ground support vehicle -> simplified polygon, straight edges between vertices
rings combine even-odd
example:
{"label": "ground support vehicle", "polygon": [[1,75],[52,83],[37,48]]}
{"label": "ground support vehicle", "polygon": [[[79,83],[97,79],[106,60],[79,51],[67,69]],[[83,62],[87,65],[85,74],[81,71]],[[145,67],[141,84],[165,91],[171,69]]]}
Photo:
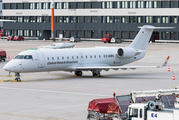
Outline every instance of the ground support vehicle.
{"label": "ground support vehicle", "polygon": [[7,37],[7,41],[12,41],[14,37],[14,35],[9,36]]}
{"label": "ground support vehicle", "polygon": [[111,43],[121,43],[123,41],[119,38],[113,38],[115,37],[111,38]]}
{"label": "ground support vehicle", "polygon": [[0,62],[1,60],[5,61],[6,59],[6,51],[5,51],[1,49],[0,50]]}
{"label": "ground support vehicle", "polygon": [[81,41],[80,38],[75,37],[71,37],[70,40],[70,42],[80,42]]}
{"label": "ground support vehicle", "polygon": [[[143,91],[134,91],[129,94],[131,95],[116,96],[114,100],[109,103],[108,104],[107,112],[99,113],[101,112],[96,111],[96,109],[91,109],[93,110],[88,109],[88,119],[91,120],[140,120],[154,120],[152,119],[159,120],[178,120],[179,118],[179,89],[171,89],[169,90],[163,90]],[[104,99],[100,99],[100,104],[106,104],[106,102],[102,102],[103,100]],[[94,116],[89,116],[92,112]],[[94,108],[98,106],[96,103]],[[107,99],[106,97],[104,100]]]}
{"label": "ground support vehicle", "polygon": [[104,34],[104,37],[100,40],[105,43],[107,42],[110,43],[111,41],[112,35],[110,34]]}

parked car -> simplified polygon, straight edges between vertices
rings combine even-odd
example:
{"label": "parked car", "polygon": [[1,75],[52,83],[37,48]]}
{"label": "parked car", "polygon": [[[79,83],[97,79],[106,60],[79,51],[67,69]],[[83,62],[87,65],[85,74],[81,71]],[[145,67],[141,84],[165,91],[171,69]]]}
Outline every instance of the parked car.
{"label": "parked car", "polygon": [[24,38],[24,37],[19,35],[17,36],[16,36],[12,39],[17,41],[20,40],[21,41],[22,40],[23,42]]}
{"label": "parked car", "polygon": [[75,37],[71,37],[70,40],[70,42],[80,42],[81,41],[80,38]]}
{"label": "parked car", "polygon": [[12,35],[7,37],[7,41],[13,40],[14,36],[15,35]]}

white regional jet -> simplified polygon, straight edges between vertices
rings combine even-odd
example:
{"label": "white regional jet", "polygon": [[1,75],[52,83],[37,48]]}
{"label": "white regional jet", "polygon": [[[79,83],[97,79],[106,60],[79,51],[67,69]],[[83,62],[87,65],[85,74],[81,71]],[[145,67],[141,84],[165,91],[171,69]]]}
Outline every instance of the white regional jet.
{"label": "white regional jet", "polygon": [[146,48],[151,37],[152,33],[154,29],[164,29],[173,28],[171,27],[155,27],[150,25],[146,25],[142,27],[141,28],[139,32],[133,41],[130,46],[122,47],[104,47],[86,48],[82,48],[60,49],[44,49],[30,50],[24,51],[20,53],[13,59],[6,64],[3,69],[10,72],[14,72],[16,77],[15,80],[20,81],[20,73],[34,72],[63,71],[67,71],[71,72],[74,71],[76,76],[82,76],[82,71],[91,71],[93,75],[94,76],[99,77],[102,70],[108,71],[110,69],[116,70],[121,69],[125,70],[128,69],[134,69],[144,67],[154,67],[158,68],[161,67],[166,66],[167,63],[169,59],[169,56],[162,66],[122,66],[124,65],[138,60],[144,57],[146,53]]}

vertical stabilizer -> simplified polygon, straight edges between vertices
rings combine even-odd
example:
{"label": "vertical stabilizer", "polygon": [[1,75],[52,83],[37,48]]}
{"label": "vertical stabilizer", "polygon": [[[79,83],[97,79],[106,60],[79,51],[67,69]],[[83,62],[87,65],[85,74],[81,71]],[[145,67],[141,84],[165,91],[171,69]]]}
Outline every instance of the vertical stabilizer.
{"label": "vertical stabilizer", "polygon": [[130,46],[136,49],[146,50],[146,48],[150,39],[154,29],[170,29],[175,27],[156,27],[149,25],[144,25],[143,27],[139,27],[141,28],[137,35],[134,39]]}

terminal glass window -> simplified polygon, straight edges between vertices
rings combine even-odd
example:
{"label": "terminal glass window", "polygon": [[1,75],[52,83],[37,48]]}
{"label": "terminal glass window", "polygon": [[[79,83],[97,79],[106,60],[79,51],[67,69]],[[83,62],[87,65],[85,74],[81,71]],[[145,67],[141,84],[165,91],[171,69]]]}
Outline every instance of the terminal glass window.
{"label": "terminal glass window", "polygon": [[91,17],[89,16],[85,16],[84,19],[85,19],[85,23],[91,23]]}
{"label": "terminal glass window", "polygon": [[35,22],[35,16],[30,16],[30,22],[33,23]]}
{"label": "terminal glass window", "polygon": [[16,30],[12,30],[12,35],[16,35],[17,30],[16,32]]}
{"label": "terminal glass window", "polygon": [[107,23],[113,23],[113,21],[112,16],[107,16]]}
{"label": "terminal glass window", "polygon": [[22,37],[22,30],[18,30],[18,35],[21,35]]}
{"label": "terminal glass window", "polygon": [[60,39],[60,34],[62,34],[62,31],[61,30],[57,30],[56,33],[56,37],[59,37]]}
{"label": "terminal glass window", "polygon": [[122,23],[128,23],[128,16],[122,16]]}
{"label": "terminal glass window", "polygon": [[17,16],[11,16],[11,20],[15,20],[14,22],[16,22],[16,17]]}
{"label": "terminal glass window", "polygon": [[35,3],[30,3],[30,9],[35,9]]}
{"label": "terminal glass window", "polygon": [[120,23],[120,16],[114,16],[113,19],[114,19],[114,23]]}
{"label": "terminal glass window", "polygon": [[79,38],[83,37],[83,31],[82,30],[78,30],[77,33]]}
{"label": "terminal glass window", "polygon": [[22,16],[18,16],[18,18],[17,16],[18,22],[22,22]]}
{"label": "terminal glass window", "polygon": [[97,38],[97,31],[91,31],[91,37],[93,38]]}
{"label": "terminal glass window", "polygon": [[42,22],[42,17],[41,16],[37,16],[37,22],[40,23]]}
{"label": "terminal glass window", "polygon": [[114,31],[114,37],[119,38],[120,38],[120,31]]}
{"label": "terminal glass window", "polygon": [[106,8],[106,2],[102,2],[102,7],[103,9]]}
{"label": "terminal glass window", "polygon": [[30,36],[35,36],[35,30],[30,30]]}
{"label": "terminal glass window", "polygon": [[76,31],[75,30],[72,30],[70,31],[71,37],[76,37]]}
{"label": "terminal glass window", "polygon": [[177,37],[177,32],[170,32],[170,39],[175,39],[176,41]]}
{"label": "terminal glass window", "polygon": [[23,9],[22,3],[16,3],[17,7],[17,9]]}
{"label": "terminal glass window", "polygon": [[154,1],[154,8],[160,8],[160,1]]}
{"label": "terminal glass window", "polygon": [[148,8],[152,8],[152,1],[146,1],[145,3],[145,7]]}
{"label": "terminal glass window", "polygon": [[170,23],[177,23],[177,16],[171,16],[170,19]]}
{"label": "terminal glass window", "polygon": [[23,3],[23,9],[29,9],[29,3]]}
{"label": "terminal glass window", "polygon": [[177,8],[178,6],[178,1],[170,1],[170,8]]}
{"label": "terminal glass window", "polygon": [[135,32],[136,31],[129,31],[129,37],[130,39],[134,39],[136,35]]}
{"label": "terminal glass window", "polygon": [[29,22],[29,17],[27,16],[22,17],[24,18],[24,22]]}
{"label": "terminal glass window", "polygon": [[71,16],[70,19],[71,24],[72,23],[76,23],[76,16]]}
{"label": "terminal glass window", "polygon": [[117,2],[113,2],[113,8],[120,8],[120,2],[119,1]]}
{"label": "terminal glass window", "polygon": [[77,2],[77,8],[79,9],[83,9],[83,2]]}
{"label": "terminal glass window", "polygon": [[162,23],[169,23],[169,19],[168,16],[162,16]]}
{"label": "terminal glass window", "polygon": [[112,8],[112,2],[106,2],[106,5],[108,9],[111,8]]}
{"label": "terminal glass window", "polygon": [[162,39],[169,39],[169,32],[162,32]]}
{"label": "terminal glass window", "polygon": [[10,3],[10,9],[16,9],[16,4],[14,3]]}
{"label": "terminal glass window", "polygon": [[135,23],[135,16],[130,16],[129,19],[130,24],[131,23]]}
{"label": "terminal glass window", "polygon": [[10,35],[10,30],[3,30],[5,31],[5,35],[8,36]]}
{"label": "terminal glass window", "polygon": [[48,3],[42,3],[42,8],[44,9],[48,9]]}
{"label": "terminal glass window", "polygon": [[76,2],[70,2],[69,4],[69,8],[72,9],[76,9]]}
{"label": "terminal glass window", "polygon": [[152,23],[152,16],[146,16],[146,23]]}
{"label": "terminal glass window", "polygon": [[97,16],[92,16],[91,19],[92,19],[92,23],[97,23]]}
{"label": "terminal glass window", "polygon": [[42,7],[41,8],[41,3],[37,3],[37,9],[41,9]]}
{"label": "terminal glass window", "polygon": [[48,20],[48,16],[43,16],[42,18],[42,22],[45,23],[46,23],[50,20]]}
{"label": "terminal glass window", "polygon": [[65,23],[69,23],[69,16],[64,16],[63,19],[64,24]]}
{"label": "terminal glass window", "polygon": [[64,30],[63,33],[63,37],[68,38],[69,36],[69,31],[68,30]]}
{"label": "terminal glass window", "polygon": [[105,23],[106,21],[106,16],[102,16],[102,21],[100,22]]}
{"label": "terminal glass window", "polygon": [[56,9],[62,9],[62,4],[63,3],[60,2],[56,3]]}
{"label": "terminal glass window", "polygon": [[58,23],[62,23],[62,16],[56,16],[56,22]]}
{"label": "terminal glass window", "polygon": [[85,36],[83,37],[88,38],[92,37],[90,35],[90,31],[85,31]]}
{"label": "terminal glass window", "polygon": [[134,1],[130,1],[130,8],[136,8],[136,2]]}
{"label": "terminal glass window", "polygon": [[78,18],[78,23],[83,23],[83,17],[81,16],[76,17]]}
{"label": "terminal glass window", "polygon": [[91,8],[98,8],[98,2],[91,2]]}
{"label": "terminal glass window", "polygon": [[122,1],[122,8],[128,8],[128,2],[126,1]]}
{"label": "terminal glass window", "polygon": [[169,6],[169,1],[161,1],[161,7],[164,8],[168,8],[169,7],[168,4]]}
{"label": "terminal glass window", "polygon": [[144,21],[143,16],[138,16],[137,19],[137,23],[143,23]]}
{"label": "terminal glass window", "polygon": [[87,9],[91,8],[91,3],[89,2],[84,2],[84,8]]}
{"label": "terminal glass window", "polygon": [[139,8],[144,8],[144,2],[142,1],[138,1],[138,5],[137,3],[138,7]]}
{"label": "terminal glass window", "polygon": [[160,23],[160,16],[153,16],[153,22],[156,23]]}
{"label": "terminal glass window", "polygon": [[24,30],[24,36],[29,36],[29,30]]}
{"label": "terminal glass window", "polygon": [[127,31],[122,31],[121,34],[122,34],[122,38],[128,38],[128,34]]}
{"label": "terminal glass window", "polygon": [[42,36],[41,30],[37,30],[37,37]]}
{"label": "terminal glass window", "polygon": [[69,9],[69,3],[68,2],[64,2],[62,5],[62,9]]}
{"label": "terminal glass window", "polygon": [[3,3],[3,9],[10,9],[9,3]]}

